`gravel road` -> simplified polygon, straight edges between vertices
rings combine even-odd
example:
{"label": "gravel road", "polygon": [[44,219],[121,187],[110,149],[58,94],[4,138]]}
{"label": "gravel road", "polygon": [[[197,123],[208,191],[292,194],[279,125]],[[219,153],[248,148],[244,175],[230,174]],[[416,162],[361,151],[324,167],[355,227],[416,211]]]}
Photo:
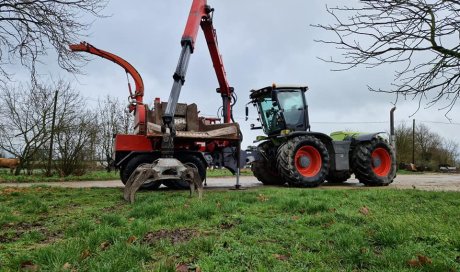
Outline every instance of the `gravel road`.
{"label": "gravel road", "polygon": [[[384,188],[412,189],[416,189],[434,191],[460,191],[460,174],[433,174],[404,175],[399,175],[391,185]],[[123,187],[121,181],[117,180],[111,181],[90,181],[68,182],[28,183],[0,183],[0,187],[25,187],[35,185],[44,185],[71,188],[88,188],[92,187],[107,188],[114,188]],[[233,176],[230,178],[208,178],[207,184],[209,189],[214,188],[218,189],[219,188],[234,188],[236,180]],[[355,179],[353,178],[343,184],[337,185],[330,185],[326,183],[316,189],[355,189],[366,188]],[[244,176],[240,178],[240,182],[243,188],[255,187],[263,185],[254,177],[250,176]]]}

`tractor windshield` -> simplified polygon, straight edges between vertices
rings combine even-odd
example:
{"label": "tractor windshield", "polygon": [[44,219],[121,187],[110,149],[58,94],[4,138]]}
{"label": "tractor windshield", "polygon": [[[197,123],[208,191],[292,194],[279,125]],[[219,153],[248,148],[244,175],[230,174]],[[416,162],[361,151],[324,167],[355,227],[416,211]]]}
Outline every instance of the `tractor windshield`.
{"label": "tractor windshield", "polygon": [[301,90],[297,89],[287,89],[283,90],[279,90],[277,97],[281,108],[286,126],[286,128],[291,129],[297,130],[299,128],[304,126],[304,120],[305,116],[304,111],[305,107],[304,103],[303,94]]}
{"label": "tractor windshield", "polygon": [[263,124],[263,129],[266,134],[269,135],[282,129],[282,120],[279,119],[279,111],[280,113],[279,107],[276,102],[272,100],[271,96],[265,96],[267,97],[262,97],[258,99],[258,103]]}
{"label": "tractor windshield", "polygon": [[266,92],[258,93],[254,101],[257,105],[264,132],[270,136],[279,134],[281,130],[289,129],[294,131],[305,130],[306,116],[306,106],[302,89],[298,88],[280,88],[270,92]]}

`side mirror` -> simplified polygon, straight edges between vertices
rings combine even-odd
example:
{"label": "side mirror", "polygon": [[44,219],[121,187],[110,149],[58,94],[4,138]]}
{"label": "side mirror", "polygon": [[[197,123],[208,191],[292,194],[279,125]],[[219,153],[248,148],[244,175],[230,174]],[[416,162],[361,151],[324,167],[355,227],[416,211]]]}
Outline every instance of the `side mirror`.
{"label": "side mirror", "polygon": [[261,126],[257,127],[256,128],[255,124],[251,124],[250,127],[251,130],[258,130],[263,128]]}

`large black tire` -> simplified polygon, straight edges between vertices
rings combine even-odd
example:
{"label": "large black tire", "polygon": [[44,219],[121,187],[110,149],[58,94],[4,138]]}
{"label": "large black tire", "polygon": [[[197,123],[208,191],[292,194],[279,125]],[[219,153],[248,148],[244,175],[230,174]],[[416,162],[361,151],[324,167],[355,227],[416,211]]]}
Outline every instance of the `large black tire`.
{"label": "large black tire", "polygon": [[394,150],[384,139],[378,138],[374,138],[372,141],[360,143],[355,149],[353,153],[352,162],[353,171],[357,179],[362,183],[368,186],[386,186],[392,183],[396,175],[396,159]]}
{"label": "large black tire", "polygon": [[348,180],[351,176],[351,173],[348,171],[332,171],[327,175],[326,179],[328,183],[334,184],[343,183]]}
{"label": "large black tire", "polygon": [[289,140],[278,149],[277,158],[277,167],[281,176],[290,186],[301,187],[316,187],[323,183],[329,170],[330,164],[329,154],[326,147],[319,139],[312,136],[299,136]]}
{"label": "large black tire", "polygon": [[[206,178],[206,164],[198,157],[194,155],[190,154],[187,154],[179,156],[176,158],[184,164],[184,165],[188,165],[196,168],[197,169],[202,181]],[[163,182],[164,185],[171,189],[177,189],[182,190],[191,188],[188,182],[181,180],[167,180]]]}
{"label": "large black tire", "polygon": [[265,185],[283,185],[287,182],[282,179],[276,168],[276,149],[272,143],[270,141],[261,143],[258,147],[260,153],[262,151],[267,158],[260,156],[260,160],[255,161],[251,163],[251,169],[255,177]]}
{"label": "large black tire", "polygon": [[[139,155],[134,157],[130,159],[126,165],[120,169],[120,177],[123,184],[127,184],[126,183],[131,175],[138,166],[142,164],[150,164],[159,157],[151,154],[142,154],[144,155]],[[141,189],[145,189],[154,190],[159,188],[161,184],[161,181],[151,181],[147,180],[140,188]]]}

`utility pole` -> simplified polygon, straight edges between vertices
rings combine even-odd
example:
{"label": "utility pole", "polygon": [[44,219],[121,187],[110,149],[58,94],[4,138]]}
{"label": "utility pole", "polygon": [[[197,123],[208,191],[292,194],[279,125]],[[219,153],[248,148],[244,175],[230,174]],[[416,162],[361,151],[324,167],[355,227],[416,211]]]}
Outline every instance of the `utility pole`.
{"label": "utility pole", "polygon": [[415,119],[413,119],[413,124],[412,141],[412,164],[415,165]]}
{"label": "utility pole", "polygon": [[54,102],[54,106],[52,120],[51,133],[50,142],[49,155],[48,160],[47,171],[46,175],[49,176],[51,176],[51,165],[53,150],[54,133],[55,127],[55,123],[57,106],[58,90],[55,91]]}

